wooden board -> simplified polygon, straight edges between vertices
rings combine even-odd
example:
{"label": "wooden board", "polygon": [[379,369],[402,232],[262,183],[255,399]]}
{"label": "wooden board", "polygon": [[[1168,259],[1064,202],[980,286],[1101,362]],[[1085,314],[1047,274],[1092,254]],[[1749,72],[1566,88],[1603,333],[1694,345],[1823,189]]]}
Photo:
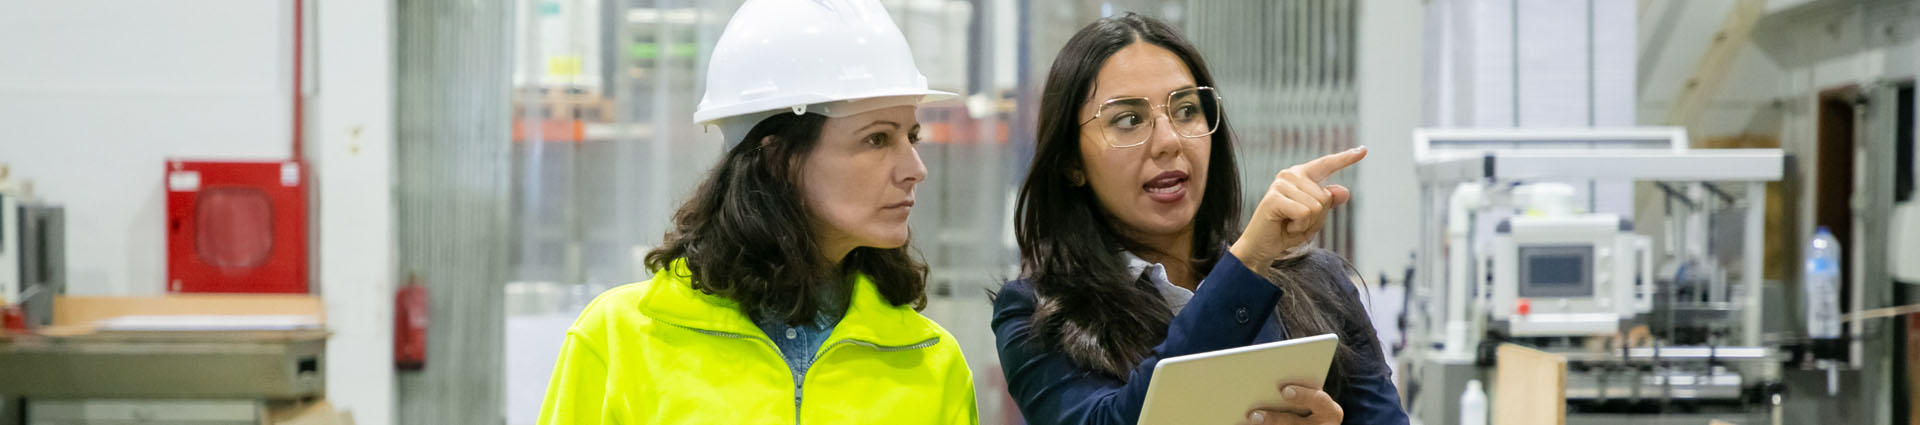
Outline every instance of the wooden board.
{"label": "wooden board", "polygon": [[324,319],[325,309],[320,297],[309,295],[273,294],[179,294],[166,296],[144,297],[61,296],[55,298],[54,325],[86,325],[102,319],[132,315],[197,315],[220,314],[243,315],[310,315]]}
{"label": "wooden board", "polygon": [[[300,294],[175,294],[166,296],[144,297],[60,296],[54,298],[54,319],[52,325],[38,329],[38,335],[57,337],[102,337],[111,336],[96,332],[95,322],[105,319],[134,315],[309,315],[325,323],[325,307],[319,296]],[[230,332],[214,336],[235,336],[249,338],[288,339],[305,339],[314,334],[326,335],[325,330],[305,330],[293,332]],[[202,332],[169,332],[180,336],[198,340],[215,333]],[[9,339],[8,335],[0,334],[0,341]]]}
{"label": "wooden board", "polygon": [[346,412],[338,410],[324,399],[310,401],[284,401],[270,403],[267,412],[266,424],[271,425],[351,425],[350,415]]}
{"label": "wooden board", "polygon": [[1720,84],[1744,47],[1748,45],[1754,27],[1765,12],[1764,0],[1735,0],[1726,17],[1688,79],[1675,99],[1668,113],[1667,124],[1685,126],[1691,129],[1696,127],[1695,122],[1713,99]]}
{"label": "wooden board", "polygon": [[1920,406],[1920,315],[1906,316],[1907,326],[1907,353],[1906,365],[1908,378],[1909,398],[1909,425],[1920,425],[1920,408],[1910,406]]}
{"label": "wooden board", "polygon": [[1503,344],[1498,348],[1491,411],[1493,425],[1565,425],[1566,403],[1565,399],[1567,362],[1564,357],[1513,344]]}

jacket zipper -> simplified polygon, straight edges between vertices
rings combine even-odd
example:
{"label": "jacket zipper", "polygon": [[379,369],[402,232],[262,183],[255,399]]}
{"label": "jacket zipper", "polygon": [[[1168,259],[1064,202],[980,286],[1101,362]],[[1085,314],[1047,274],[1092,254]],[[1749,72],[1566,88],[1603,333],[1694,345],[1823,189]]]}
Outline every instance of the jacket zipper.
{"label": "jacket zipper", "polygon": [[[895,352],[926,348],[937,344],[940,338],[936,336],[918,343],[902,346],[886,346],[860,340],[850,339],[844,339],[830,343],[820,351],[814,362],[816,364],[835,348],[845,345],[858,345],[868,347],[881,352]],[[771,349],[784,366],[786,360],[777,345],[769,338],[762,338],[757,336],[718,331],[682,326],[684,328],[703,334],[722,337],[741,339],[751,339],[759,342]],[[815,368],[809,367],[807,372],[801,378],[799,382],[794,382],[794,389],[804,403],[804,396],[799,394],[802,390],[807,376],[812,374]],[[795,421],[796,425],[800,424],[800,403],[795,404]]]}
{"label": "jacket zipper", "polygon": [[[740,334],[702,329],[693,327],[681,326],[682,327],[706,335],[740,339],[750,339],[761,343],[771,349],[781,364],[789,367],[789,370],[784,375],[788,376],[790,381],[795,389],[796,395],[799,393],[800,383],[792,381],[791,365],[787,365],[784,355],[775,343],[772,342],[770,338],[762,338],[754,335]],[[798,425],[800,421],[798,402],[795,406],[795,424]]]}
{"label": "jacket zipper", "polygon": [[[824,359],[836,348],[846,345],[858,345],[868,347],[881,352],[898,352],[925,348],[935,345],[940,339],[936,336],[921,342],[904,346],[884,346],[865,341],[850,339],[844,339],[832,342],[822,349],[813,361],[816,366]],[[797,385],[803,385],[807,378],[817,369],[810,366]],[[796,425],[799,423],[799,411],[800,405],[796,403]],[[803,387],[797,386],[796,391]]]}

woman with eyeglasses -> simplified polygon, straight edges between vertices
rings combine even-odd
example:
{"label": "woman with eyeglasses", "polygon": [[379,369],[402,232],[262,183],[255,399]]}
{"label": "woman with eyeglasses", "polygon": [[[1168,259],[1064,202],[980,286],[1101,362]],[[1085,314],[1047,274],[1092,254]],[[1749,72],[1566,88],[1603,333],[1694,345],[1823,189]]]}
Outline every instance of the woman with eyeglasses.
{"label": "woman with eyeglasses", "polygon": [[1351,199],[1347,188],[1321,183],[1330,175],[1364,158],[1364,147],[1330,155],[1281,171],[1266,189],[1247,226],[1239,226],[1240,194],[1231,128],[1220,105],[1224,97],[1197,51],[1168,25],[1151,18],[1130,14],[1095,21],[1073,36],[1054,61],[1042,92],[1035,159],[1018,195],[1015,230],[1022,258],[1022,276],[996,293],[993,327],[1008,389],[1025,418],[1033,424],[1134,424],[1138,419],[1152,372],[1159,359],[1326,333],[1338,333],[1341,343],[1323,389],[1276,383],[1274,389],[1290,407],[1245,412],[1249,424],[1407,424],[1372,328],[1341,258],[1307,245],[1323,224],[1326,211]]}

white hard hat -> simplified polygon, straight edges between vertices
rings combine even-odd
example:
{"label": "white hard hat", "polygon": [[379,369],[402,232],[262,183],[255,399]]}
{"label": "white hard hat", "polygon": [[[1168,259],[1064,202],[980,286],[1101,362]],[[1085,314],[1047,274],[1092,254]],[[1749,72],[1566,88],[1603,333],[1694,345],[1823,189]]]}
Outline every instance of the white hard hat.
{"label": "white hard hat", "polygon": [[903,35],[877,0],[748,0],[735,12],[715,46],[708,66],[705,92],[693,118],[698,125],[720,125],[729,146],[738,142],[753,125],[780,112],[817,112],[834,118],[886,107],[908,105],[957,96],[952,93],[929,89],[926,77],[918,71]]}

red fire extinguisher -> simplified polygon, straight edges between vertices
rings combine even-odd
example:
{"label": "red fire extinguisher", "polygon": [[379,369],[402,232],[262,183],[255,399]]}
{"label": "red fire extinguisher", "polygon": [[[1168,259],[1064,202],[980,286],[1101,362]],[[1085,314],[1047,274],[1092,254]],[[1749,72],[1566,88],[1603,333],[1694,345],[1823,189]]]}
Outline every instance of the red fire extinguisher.
{"label": "red fire extinguisher", "polygon": [[396,368],[400,370],[420,370],[424,368],[426,360],[429,318],[427,289],[419,284],[417,276],[409,274],[408,282],[396,292],[395,339],[394,343]]}

